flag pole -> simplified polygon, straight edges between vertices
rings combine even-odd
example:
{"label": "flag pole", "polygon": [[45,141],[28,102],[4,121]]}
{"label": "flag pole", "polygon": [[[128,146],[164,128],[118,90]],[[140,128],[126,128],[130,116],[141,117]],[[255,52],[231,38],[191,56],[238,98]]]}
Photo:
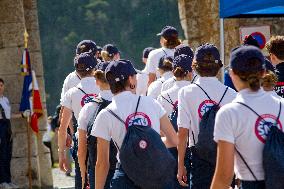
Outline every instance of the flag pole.
{"label": "flag pole", "polygon": [[[29,114],[27,116],[27,132],[28,148],[28,171],[29,185],[29,189],[32,189],[32,176],[31,159],[31,155],[32,157],[31,150],[31,139],[30,126],[31,112],[29,112]],[[24,37],[24,48],[27,49],[28,45],[28,38],[29,36],[26,29],[25,28]]]}

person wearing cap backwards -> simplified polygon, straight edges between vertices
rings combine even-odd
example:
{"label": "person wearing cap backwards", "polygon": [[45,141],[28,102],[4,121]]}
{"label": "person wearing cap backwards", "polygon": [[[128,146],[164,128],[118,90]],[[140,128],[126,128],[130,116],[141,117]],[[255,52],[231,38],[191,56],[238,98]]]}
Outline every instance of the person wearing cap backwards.
{"label": "person wearing cap backwards", "polygon": [[[137,95],[141,95],[146,96],[148,87],[148,74],[144,68],[141,72],[137,74],[137,82],[136,93]],[[152,47],[148,47],[143,50],[142,62],[146,65],[149,53],[155,49]]]}
{"label": "person wearing cap backwards", "polygon": [[159,73],[161,76],[162,77],[153,82],[149,85],[148,90],[147,96],[151,96],[152,98],[157,99],[157,98],[161,93],[162,84],[167,80],[173,77],[172,68],[172,64],[173,58],[171,57],[162,57],[158,65],[158,69]]}
{"label": "person wearing cap backwards", "polygon": [[[99,97],[97,98],[98,102],[92,102],[85,105],[81,110],[79,114],[78,123],[78,131],[79,135],[78,142],[78,156],[81,174],[82,179],[82,183],[85,183],[87,170],[86,165],[86,158],[88,157],[89,171],[89,181],[91,189],[95,188],[95,161],[96,157],[94,157],[96,153],[95,147],[93,147],[91,151],[88,147],[88,156],[87,155],[87,139],[90,143],[90,137],[89,140],[87,135],[88,129],[88,124],[95,119],[91,116],[93,116],[98,107],[98,103],[103,100],[111,102],[113,95],[110,90],[110,87],[105,77],[105,70],[108,64],[107,62],[103,62],[98,64],[95,72],[94,73],[95,79],[96,77],[96,82],[100,89]],[[106,183],[104,187],[109,189],[110,181],[114,173],[115,169],[110,169]],[[110,154],[110,156],[115,158],[117,152],[114,145],[115,154]],[[115,164],[111,167],[115,168]],[[88,146],[90,145],[92,144],[88,144]]]}
{"label": "person wearing cap backwards", "polygon": [[283,98],[284,96],[284,36],[274,36],[267,42],[266,46],[265,46],[269,54],[270,58],[272,64],[276,67],[275,72],[278,78],[278,80],[275,87],[275,90],[278,95]]}
{"label": "person wearing cap backwards", "polygon": [[[235,98],[236,94],[234,90],[223,85],[216,77],[220,69],[223,65],[220,59],[219,51],[215,45],[207,43],[198,47],[195,52],[192,67],[199,76],[196,82],[179,90],[178,97],[178,116],[177,123],[179,128],[178,133],[179,138],[178,153],[178,177],[179,183],[183,186],[187,186],[186,182],[190,176],[186,174],[186,169],[184,165],[184,159],[187,145],[189,140],[189,147],[193,149],[198,140],[199,130],[199,125],[202,117],[214,104],[218,104],[220,101],[220,107],[230,102]],[[191,170],[191,177],[192,175],[191,183],[193,189],[209,188],[214,172],[214,168],[210,167],[206,161],[205,163],[192,151],[192,166],[195,168]]]}
{"label": "person wearing cap backwards", "polygon": [[[230,70],[230,75],[235,86],[239,93],[233,102],[221,107],[216,116],[214,135],[214,139],[217,143],[218,147],[216,168],[213,180],[211,185],[211,189],[219,189],[228,188],[230,184],[235,170],[236,175],[241,181],[241,189],[250,189],[254,188],[261,189],[265,188],[264,180],[263,157],[263,150],[268,130],[263,127],[263,123],[259,123],[259,117],[251,110],[253,110],[271,124],[277,123],[277,127],[284,123],[284,110],[279,114],[280,107],[279,100],[264,91],[261,87],[261,81],[265,71],[264,64],[264,56],[258,48],[251,46],[242,46],[231,51]],[[276,120],[278,115],[280,116],[277,122]],[[244,157],[241,159],[240,155]],[[246,163],[242,160],[245,159]],[[256,178],[251,174],[253,173]]]}
{"label": "person wearing cap backwards", "polygon": [[154,81],[156,80],[157,72],[158,65],[160,61],[161,58],[166,56],[171,57],[173,57],[174,53],[174,48],[179,45],[181,44],[181,42],[178,38],[178,33],[177,29],[171,26],[165,26],[160,33],[157,34],[157,36],[160,36],[160,43],[162,47],[158,49],[156,49],[150,52],[148,57],[147,62],[145,69],[149,74],[149,78],[148,85],[149,85]]}
{"label": "person wearing cap backwards", "polygon": [[[189,56],[189,57],[193,57],[194,56],[193,51],[189,46],[184,44],[181,44],[176,47],[175,46],[174,53],[174,58],[180,55],[184,55],[182,54]],[[175,83],[176,79],[174,75],[173,77],[172,77],[164,82],[162,85],[161,92],[165,91],[173,87]],[[197,76],[198,75],[194,74],[192,82],[197,79]],[[191,64],[193,62],[190,62],[190,66]]]}
{"label": "person wearing cap backwards", "polygon": [[[61,105],[62,103],[63,109],[62,114],[61,121],[58,134],[58,142],[59,150],[58,148],[59,160],[59,166],[62,171],[66,171],[66,160],[65,153],[66,149],[67,129],[70,122],[72,118],[72,112],[74,112],[74,115],[77,121],[78,119],[79,113],[83,106],[89,102],[95,101],[93,99],[99,95],[100,89],[97,87],[95,78],[92,75],[97,62],[96,58],[91,54],[87,53],[83,53],[78,55],[74,58],[74,65],[77,73],[81,79],[81,82],[77,86],[72,88],[68,90],[63,99]],[[76,173],[75,178],[75,189],[81,189],[82,187],[80,169],[79,169],[77,153],[77,138],[76,134],[74,134],[73,139],[74,144],[73,151],[73,158],[75,162],[75,169]],[[77,128],[74,126],[74,133],[75,133]]]}
{"label": "person wearing cap backwards", "polygon": [[103,61],[104,61],[108,62],[106,61],[119,60],[120,58],[120,53],[118,49],[115,45],[111,44],[106,44],[102,49],[101,54]]}
{"label": "person wearing cap backwards", "polygon": [[[129,60],[111,61],[105,72],[106,74],[106,78],[110,85],[110,88],[114,96],[111,103],[107,108],[115,113],[119,117],[126,122],[131,121],[135,118],[133,112],[135,111],[139,97],[138,95],[135,95],[137,82],[136,77],[136,72],[132,64]],[[96,179],[95,184],[97,189],[103,189],[105,185],[105,181],[108,173],[109,167],[108,157],[109,155],[109,142],[111,138],[117,145],[120,149],[126,133],[126,126],[123,124],[107,110],[103,109],[98,115],[94,123],[94,126],[90,135],[97,137],[97,148],[98,152],[97,157],[96,170],[95,175]],[[171,145],[177,145],[177,137],[168,119],[165,111],[158,102],[149,97],[141,96],[138,111],[141,116],[140,118],[142,122],[146,122],[150,126],[159,133],[162,132],[166,137],[165,143]],[[134,189],[139,189],[139,187],[135,186],[133,181],[129,179],[120,166],[115,172],[114,176],[111,182],[111,189],[118,189],[125,188]],[[144,164],[148,164],[146,160]],[[134,166],[133,169],[137,169]]]}

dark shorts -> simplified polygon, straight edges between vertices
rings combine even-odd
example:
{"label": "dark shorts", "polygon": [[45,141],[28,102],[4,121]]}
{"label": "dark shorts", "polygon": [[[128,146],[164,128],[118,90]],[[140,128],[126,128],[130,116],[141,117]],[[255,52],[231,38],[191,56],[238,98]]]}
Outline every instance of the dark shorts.
{"label": "dark shorts", "polygon": [[240,189],[265,189],[265,182],[263,181],[241,181],[241,184]]}

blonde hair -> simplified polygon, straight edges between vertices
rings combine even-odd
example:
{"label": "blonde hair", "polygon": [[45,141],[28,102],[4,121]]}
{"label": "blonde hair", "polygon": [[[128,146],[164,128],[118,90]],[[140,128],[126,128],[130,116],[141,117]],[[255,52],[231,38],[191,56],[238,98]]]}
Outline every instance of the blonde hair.
{"label": "blonde hair", "polygon": [[101,53],[101,55],[104,61],[112,61],[114,58],[114,54],[109,54],[109,52],[107,51],[102,50]]}
{"label": "blonde hair", "polygon": [[276,86],[276,82],[278,81],[277,75],[271,71],[269,69],[264,75],[261,82],[261,86],[265,88],[274,88]]}

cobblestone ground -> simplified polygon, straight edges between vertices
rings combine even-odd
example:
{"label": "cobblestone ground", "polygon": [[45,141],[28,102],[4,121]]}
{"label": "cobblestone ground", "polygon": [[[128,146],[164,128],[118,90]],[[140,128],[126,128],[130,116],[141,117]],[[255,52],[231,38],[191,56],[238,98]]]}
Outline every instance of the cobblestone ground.
{"label": "cobblestone ground", "polygon": [[66,176],[63,172],[58,169],[60,168],[54,168],[53,171],[53,178],[54,188],[57,189],[75,189],[74,186],[75,186],[74,179],[74,170],[71,174],[71,176]]}

